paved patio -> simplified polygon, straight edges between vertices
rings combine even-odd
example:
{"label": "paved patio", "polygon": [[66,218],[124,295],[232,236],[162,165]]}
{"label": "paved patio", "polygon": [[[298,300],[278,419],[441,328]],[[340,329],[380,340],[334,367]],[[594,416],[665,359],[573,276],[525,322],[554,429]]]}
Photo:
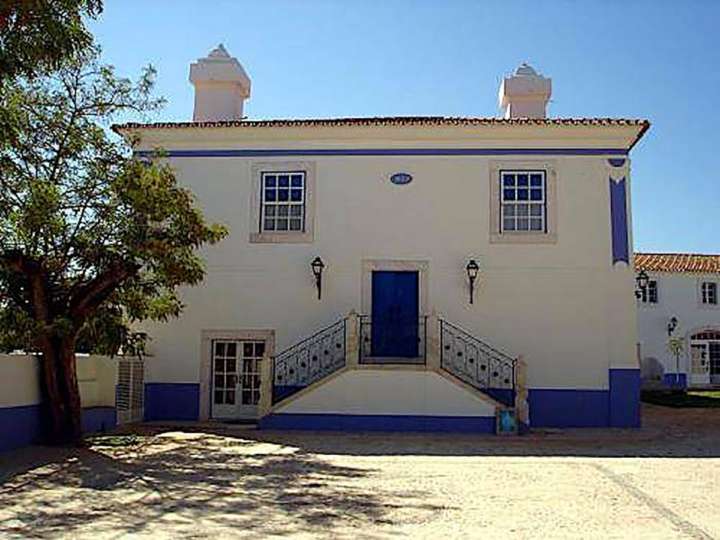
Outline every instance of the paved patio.
{"label": "paved patio", "polygon": [[486,436],[301,433],[260,432],[237,426],[198,425],[144,426],[128,437],[99,437],[89,449],[73,450],[37,447],[0,455],[0,538],[226,538],[235,537],[348,538],[604,538],[720,538],[720,409],[674,409],[646,406],[644,429],[636,431],[608,430],[543,431],[519,439]]}

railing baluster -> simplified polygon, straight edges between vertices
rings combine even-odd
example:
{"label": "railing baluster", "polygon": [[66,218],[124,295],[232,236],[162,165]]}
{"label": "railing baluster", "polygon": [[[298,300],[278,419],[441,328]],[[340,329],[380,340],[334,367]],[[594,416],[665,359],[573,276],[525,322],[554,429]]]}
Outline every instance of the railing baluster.
{"label": "railing baluster", "polygon": [[342,319],[294,345],[271,358],[272,364],[272,403],[274,404],[344,367],[346,361],[345,352],[346,320]]}
{"label": "railing baluster", "polygon": [[[459,327],[440,318],[440,362],[441,368],[466,383],[498,400],[510,406],[514,405],[514,396],[516,389],[516,360],[475,337]],[[503,391],[509,391],[509,396],[505,395]]]}

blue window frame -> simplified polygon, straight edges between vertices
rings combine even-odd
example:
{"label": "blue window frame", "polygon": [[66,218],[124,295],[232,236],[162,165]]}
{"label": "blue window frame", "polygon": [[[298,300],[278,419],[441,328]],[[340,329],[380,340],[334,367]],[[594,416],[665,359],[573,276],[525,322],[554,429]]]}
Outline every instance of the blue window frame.
{"label": "blue window frame", "polygon": [[547,191],[546,172],[542,170],[502,170],[500,174],[500,218],[499,229],[501,233],[513,233],[518,232],[547,233]]}
{"label": "blue window frame", "polygon": [[274,171],[262,173],[262,197],[260,223],[260,232],[296,232],[300,233],[305,231],[306,183],[305,171]]}

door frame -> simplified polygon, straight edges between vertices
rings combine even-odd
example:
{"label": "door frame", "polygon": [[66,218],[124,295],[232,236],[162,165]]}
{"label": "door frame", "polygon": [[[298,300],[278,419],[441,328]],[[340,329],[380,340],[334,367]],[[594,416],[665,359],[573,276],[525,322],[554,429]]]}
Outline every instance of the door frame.
{"label": "door frame", "polygon": [[361,306],[362,314],[370,315],[372,312],[372,271],[415,271],[418,273],[419,285],[419,312],[420,316],[427,314],[428,302],[429,260],[424,260],[369,259],[362,260],[361,279]]}
{"label": "door frame", "polygon": [[207,421],[211,419],[212,409],[212,362],[213,358],[212,349],[213,340],[246,341],[265,341],[265,359],[273,357],[275,349],[275,330],[267,329],[204,329],[201,333],[200,369],[199,416],[199,421]]}
{"label": "door frame", "polygon": [[[418,311],[420,317],[428,314],[429,261],[425,260],[372,259],[363,259],[361,273],[361,314],[372,315],[372,275],[374,271],[416,272],[418,276]],[[411,363],[408,358],[397,358],[397,363]],[[392,358],[383,358],[383,363],[394,363]]]}

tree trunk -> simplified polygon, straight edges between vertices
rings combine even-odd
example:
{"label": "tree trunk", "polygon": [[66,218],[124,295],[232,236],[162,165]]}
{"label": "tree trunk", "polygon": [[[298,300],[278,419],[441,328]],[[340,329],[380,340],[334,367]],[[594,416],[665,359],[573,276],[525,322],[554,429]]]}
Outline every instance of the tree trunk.
{"label": "tree trunk", "polygon": [[49,443],[54,444],[78,444],[82,439],[81,416],[82,412],[77,377],[75,357],[75,337],[62,339],[45,339],[43,345],[43,367],[47,406],[49,411],[50,420],[49,433]]}

